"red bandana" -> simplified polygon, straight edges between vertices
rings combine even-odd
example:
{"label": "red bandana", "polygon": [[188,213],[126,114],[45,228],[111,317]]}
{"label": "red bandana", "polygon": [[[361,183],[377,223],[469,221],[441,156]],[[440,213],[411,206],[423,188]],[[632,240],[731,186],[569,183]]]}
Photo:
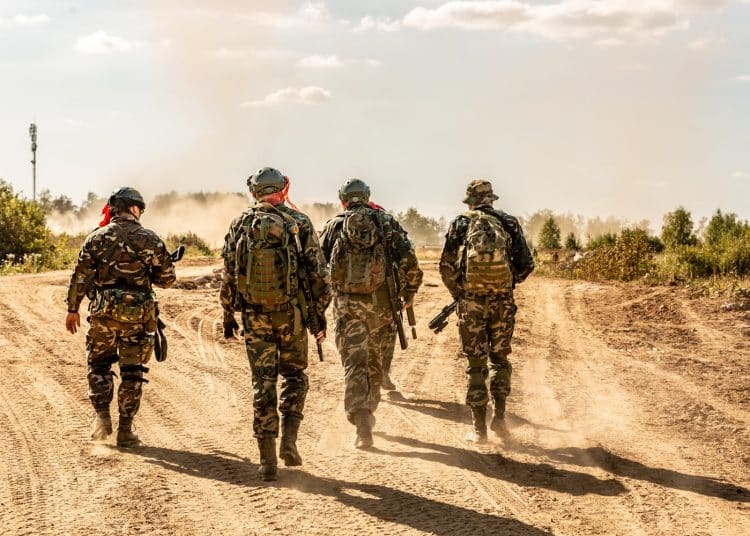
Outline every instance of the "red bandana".
{"label": "red bandana", "polygon": [[99,227],[103,227],[109,224],[111,220],[111,214],[110,209],[108,204],[109,203],[105,204],[100,213],[104,216],[103,217],[99,224]]}
{"label": "red bandana", "polygon": [[274,206],[285,203],[291,208],[295,210],[299,211],[298,207],[289,199],[290,180],[288,176],[285,176],[285,185],[282,191],[271,194],[263,197],[262,201],[270,204]]}

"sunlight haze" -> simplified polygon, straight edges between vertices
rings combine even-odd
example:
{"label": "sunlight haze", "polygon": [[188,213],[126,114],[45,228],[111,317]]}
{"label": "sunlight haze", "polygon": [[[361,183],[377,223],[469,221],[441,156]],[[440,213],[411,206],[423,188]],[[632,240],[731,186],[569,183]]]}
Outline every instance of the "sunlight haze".
{"label": "sunlight haze", "polygon": [[140,188],[147,197],[166,191],[245,191],[245,178],[258,167],[272,164],[291,176],[294,201],[335,201],[337,187],[350,175],[370,182],[375,200],[395,212],[413,205],[431,216],[451,216],[462,209],[461,195],[469,178],[490,178],[501,198],[499,206],[520,216],[540,209],[650,221],[658,229],[663,213],[683,204],[698,219],[720,208],[750,218],[746,200],[750,192],[750,4],[746,1],[671,0],[443,1],[187,1],[167,0],[132,2],[3,0],[0,13],[0,177],[31,196],[29,122],[39,125],[38,188],[81,201],[89,190],[103,195],[124,183]]}

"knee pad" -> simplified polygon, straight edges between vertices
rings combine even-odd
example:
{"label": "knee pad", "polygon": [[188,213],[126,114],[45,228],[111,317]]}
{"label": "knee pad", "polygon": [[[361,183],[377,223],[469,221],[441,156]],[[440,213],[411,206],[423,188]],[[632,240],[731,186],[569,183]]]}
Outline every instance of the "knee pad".
{"label": "knee pad", "polygon": [[120,370],[122,377],[122,381],[125,382],[129,381],[131,382],[148,383],[148,380],[142,376],[150,370],[146,367],[140,364],[137,365],[121,365]]}

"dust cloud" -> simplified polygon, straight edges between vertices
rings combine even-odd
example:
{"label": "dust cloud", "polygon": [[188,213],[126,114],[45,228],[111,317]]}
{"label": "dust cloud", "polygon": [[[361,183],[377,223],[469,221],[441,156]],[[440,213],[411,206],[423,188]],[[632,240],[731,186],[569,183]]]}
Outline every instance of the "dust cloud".
{"label": "dust cloud", "polygon": [[[192,232],[207,242],[210,247],[215,249],[221,247],[231,221],[251,205],[251,196],[238,193],[203,193],[181,194],[172,192],[158,195],[151,201],[147,200],[147,207],[141,221],[144,226],[153,230],[163,237],[172,234],[177,235]],[[101,218],[100,213],[105,201],[103,199],[77,211],[54,212],[47,217],[48,226],[55,234],[65,233],[71,235],[87,234],[96,229]],[[331,203],[298,204],[301,210],[310,217],[316,231],[321,231],[325,222],[337,212],[338,207]]]}

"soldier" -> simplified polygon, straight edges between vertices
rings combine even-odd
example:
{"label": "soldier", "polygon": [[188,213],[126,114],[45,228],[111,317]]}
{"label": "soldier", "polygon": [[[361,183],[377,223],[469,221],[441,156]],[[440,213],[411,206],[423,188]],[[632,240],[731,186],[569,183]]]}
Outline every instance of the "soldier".
{"label": "soldier", "polygon": [[[231,223],[222,252],[225,268],[220,294],[224,315],[224,337],[233,338],[239,328],[234,315],[235,311],[241,312],[246,349],[252,373],[254,400],[253,428],[260,452],[259,476],[264,480],[276,480],[277,474],[276,439],[279,434],[279,417],[277,411],[277,376],[281,375],[282,383],[280,391],[281,437],[279,454],[287,466],[299,466],[302,462],[296,443],[308,387],[308,379],[305,372],[308,362],[308,339],[304,328],[313,324],[310,314],[315,314],[320,330],[312,335],[321,343],[327,334],[324,313],[330,302],[330,289],[327,270],[314,227],[306,215],[288,206],[289,179],[276,169],[265,167],[249,177],[247,184],[256,202]],[[307,289],[313,303],[311,308],[302,289]]]}
{"label": "soldier", "polygon": [[460,340],[460,353],[467,361],[466,373],[468,382],[466,402],[472,410],[473,430],[466,435],[468,440],[482,442],[487,441],[486,412],[489,397],[486,382],[488,374],[495,412],[490,425],[495,434],[503,435],[507,433],[504,420],[506,398],[510,392],[511,365],[509,358],[516,311],[513,295],[515,285],[525,280],[535,267],[518,219],[492,207],[493,202],[499,198],[493,193],[491,183],[484,180],[473,180],[467,187],[464,203],[469,205],[469,211],[459,216],[450,223],[439,267],[443,281],[454,299],[458,300],[457,309]]}
{"label": "soldier", "polygon": [[91,440],[105,440],[112,432],[110,405],[114,390],[112,363],[119,363],[121,381],[118,391],[119,420],[116,444],[121,447],[132,447],[140,445],[140,440],[132,429],[133,419],[140,405],[144,375],[148,370],[144,365],[149,361],[153,349],[157,321],[155,295],[151,286],[170,287],[176,280],[174,267],[164,242],[152,231],[141,226],[140,218],[145,210],[145,203],[140,193],[131,187],[116,189],[107,202],[113,217],[111,221],[88,235],[79,254],[78,261],[71,278],[67,298],[68,311],[65,323],[67,330],[74,334],[80,326],[79,308],[84,295],[92,297],[89,306],[87,345],[89,396],[96,412]]}
{"label": "soldier", "polygon": [[360,179],[350,179],[340,187],[339,196],[345,211],[327,222],[322,235],[323,250],[330,267],[334,298],[335,338],[345,371],[345,387],[344,404],[348,420],[356,426],[356,448],[367,448],[373,445],[372,432],[374,414],[380,400],[380,389],[390,367],[395,345],[396,332],[386,278],[386,258],[390,257],[395,265],[400,291],[398,298],[404,308],[412,306],[423,275],[419,267],[414,249],[405,232],[396,220],[381,208],[369,203],[370,188]]}

